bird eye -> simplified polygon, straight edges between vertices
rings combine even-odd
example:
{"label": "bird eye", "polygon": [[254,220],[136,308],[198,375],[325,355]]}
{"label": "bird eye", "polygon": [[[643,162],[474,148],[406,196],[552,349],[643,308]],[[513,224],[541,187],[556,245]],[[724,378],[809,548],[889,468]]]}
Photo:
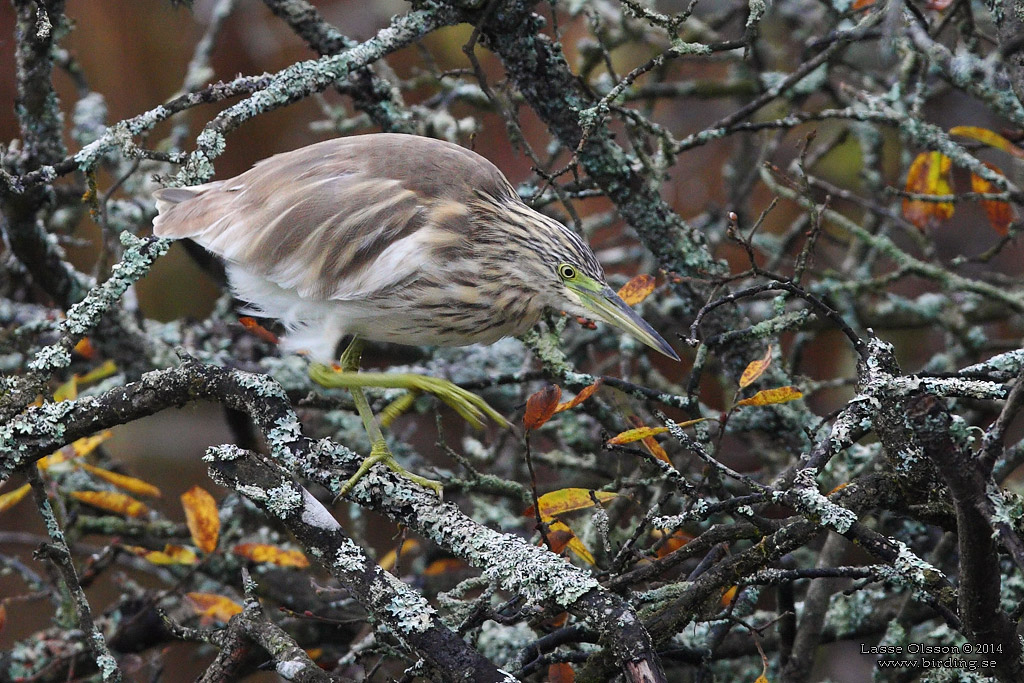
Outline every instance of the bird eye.
{"label": "bird eye", "polygon": [[571,280],[577,277],[577,271],[575,267],[569,264],[562,264],[558,266],[557,271],[560,277],[565,280]]}

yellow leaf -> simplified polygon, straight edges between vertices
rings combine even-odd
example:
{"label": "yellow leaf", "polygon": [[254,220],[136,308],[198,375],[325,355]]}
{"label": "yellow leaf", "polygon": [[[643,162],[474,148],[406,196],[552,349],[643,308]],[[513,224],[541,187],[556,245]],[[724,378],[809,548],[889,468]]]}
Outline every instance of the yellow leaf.
{"label": "yellow leaf", "polygon": [[744,388],[748,386],[758,379],[767,369],[770,365],[772,360],[772,346],[769,345],[763,357],[749,363],[743,372],[739,381],[739,387]]}
{"label": "yellow leaf", "polygon": [[529,430],[537,429],[548,421],[555,412],[561,395],[561,389],[556,385],[547,385],[529,397],[527,401],[526,408],[523,420],[525,428]]}
{"label": "yellow leaf", "polygon": [[129,551],[156,565],[190,565],[198,563],[198,557],[191,549],[178,545],[167,544],[162,551],[157,551],[138,546],[123,546]]}
{"label": "yellow leaf", "polygon": [[153,497],[161,497],[161,492],[159,488],[140,479],[133,477],[117,473],[85,463],[79,464],[83,469],[117,487],[137,495]]}
{"label": "yellow leaf", "polygon": [[596,566],[596,560],[583,543],[577,536],[573,535],[567,544],[568,549],[571,551],[584,562],[591,566]]}
{"label": "yellow leaf", "polygon": [[24,484],[16,489],[4,494],[0,494],[0,513],[4,512],[14,506],[26,497],[31,488],[31,484]]}
{"label": "yellow leaf", "polygon": [[39,459],[36,464],[40,471],[44,472],[55,466],[89,454],[101,444],[112,436],[112,432],[108,430],[96,435],[81,438],[48,456]]}
{"label": "yellow leaf", "polygon": [[219,537],[220,525],[216,502],[211,495],[199,486],[195,486],[181,495],[180,499],[186,515],[186,522],[194,542],[203,551],[209,553],[215,550]]}
{"label": "yellow leaf", "polygon": [[[545,521],[559,514],[592,507],[595,503],[591,498],[592,489],[578,488],[566,488],[547,493],[539,497],[538,501],[541,519]],[[614,499],[618,494],[610,492],[593,491],[594,495],[598,502],[603,503]],[[530,506],[524,514],[531,517],[534,513],[533,506]]]}
{"label": "yellow leaf", "polygon": [[235,546],[232,550],[234,554],[248,559],[258,563],[267,563],[282,566],[304,568],[309,566],[309,561],[303,553],[297,550],[286,550],[270,544],[250,543],[243,543]]}
{"label": "yellow leaf", "polygon": [[149,508],[141,502],[127,495],[110,491],[74,491],[70,494],[75,499],[94,507],[117,514],[134,518],[142,516],[149,512]]}
{"label": "yellow leaf", "polygon": [[[950,159],[941,153],[932,151],[919,154],[912,163],[907,175],[906,191],[926,195],[948,195],[952,193],[950,174],[952,163]],[[907,220],[923,231],[952,216],[954,212],[954,205],[950,202],[938,202],[904,199],[902,205],[903,214]]]}
{"label": "yellow leaf", "polygon": [[761,390],[751,397],[738,401],[735,406],[762,406],[782,403],[802,398],[803,394],[795,386],[786,386],[777,388]]}
{"label": "yellow leaf", "polygon": [[73,375],[70,379],[59,386],[53,395],[53,400],[56,402],[68,401],[77,398],[78,392],[78,375]]}
{"label": "yellow leaf", "polygon": [[[652,436],[664,433],[668,431],[668,427],[640,427],[622,432],[611,439],[607,443],[613,445],[622,445],[634,442]],[[685,428],[706,420],[708,418],[697,418],[697,419],[676,423],[679,428]]]}
{"label": "yellow leaf", "polygon": [[[646,436],[641,439],[641,443],[647,451],[657,459],[672,465],[672,462],[664,448],[655,440],[653,436]],[[644,429],[645,426],[640,418],[636,416],[630,416],[629,421],[638,429]]]}
{"label": "yellow leaf", "polygon": [[641,274],[633,277],[618,291],[618,296],[624,300],[628,305],[632,306],[640,303],[644,300],[652,293],[655,288],[655,279],[652,275]]}
{"label": "yellow leaf", "polygon": [[558,403],[553,412],[558,413],[567,410],[572,409],[586,400],[598,389],[601,383],[600,377],[592,384],[580,390],[574,398],[566,402]]}
{"label": "yellow leaf", "polygon": [[75,457],[81,457],[87,455],[97,448],[101,444],[112,436],[112,432],[108,430],[92,436],[80,438],[71,444]]}
{"label": "yellow leaf", "polygon": [[[981,200],[980,204],[994,230],[1001,236],[1007,236],[1013,217],[1012,209],[1009,202],[1002,200]],[[981,177],[971,173],[971,181],[972,191],[979,193],[995,193],[1000,191],[994,184]],[[982,162],[993,172],[1003,175],[999,168],[987,162]]]}
{"label": "yellow leaf", "polygon": [[1002,150],[1018,158],[1024,159],[1024,150],[1023,150],[1001,135],[990,130],[983,128],[971,126],[957,126],[949,130],[950,134],[974,139],[992,147]]}
{"label": "yellow leaf", "polygon": [[111,360],[107,360],[96,368],[78,377],[79,384],[90,384],[106,378],[115,374],[118,370],[116,363]]}
{"label": "yellow leaf", "polygon": [[226,597],[215,594],[192,592],[186,594],[204,625],[213,621],[228,622],[232,616],[243,611],[242,606]]}

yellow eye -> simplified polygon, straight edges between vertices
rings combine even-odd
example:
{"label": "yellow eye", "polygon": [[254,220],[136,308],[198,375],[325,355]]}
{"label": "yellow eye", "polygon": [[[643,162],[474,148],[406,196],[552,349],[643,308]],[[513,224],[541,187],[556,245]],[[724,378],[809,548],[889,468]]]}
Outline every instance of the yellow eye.
{"label": "yellow eye", "polygon": [[564,280],[571,280],[577,277],[577,271],[575,267],[569,264],[560,264],[557,269],[559,276]]}

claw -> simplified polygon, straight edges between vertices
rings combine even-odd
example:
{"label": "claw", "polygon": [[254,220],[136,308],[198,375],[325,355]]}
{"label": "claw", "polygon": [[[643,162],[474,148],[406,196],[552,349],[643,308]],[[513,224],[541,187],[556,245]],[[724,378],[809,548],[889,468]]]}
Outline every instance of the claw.
{"label": "claw", "polygon": [[412,482],[435,492],[438,497],[443,500],[443,483],[417,475],[405,469],[397,462],[384,442],[379,440],[373,444],[370,455],[365,458],[355,473],[341,487],[338,496],[342,497],[348,494],[360,479],[364,477],[376,464],[382,463],[398,475]]}

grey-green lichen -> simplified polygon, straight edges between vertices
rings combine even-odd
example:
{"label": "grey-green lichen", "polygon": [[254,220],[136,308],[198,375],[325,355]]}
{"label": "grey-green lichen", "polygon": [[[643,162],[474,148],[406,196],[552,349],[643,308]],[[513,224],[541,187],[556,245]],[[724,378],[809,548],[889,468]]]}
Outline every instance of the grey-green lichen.
{"label": "grey-green lichen", "polygon": [[142,240],[127,232],[122,232],[121,241],[126,248],[120,262],[112,267],[110,277],[100,285],[92,288],[83,300],[71,307],[60,327],[63,338],[55,344],[41,349],[29,364],[31,369],[45,373],[53,372],[70,364],[70,351],[76,341],[89,332],[99,321],[101,317],[114,307],[118,300],[130,286],[148,272],[154,261],[169,249],[170,241],[163,239]]}
{"label": "grey-green lichen", "polygon": [[519,622],[510,626],[487,620],[481,626],[476,641],[476,648],[487,658],[499,666],[507,666],[516,661],[516,657],[528,646],[536,641],[538,634],[525,622]]}
{"label": "grey-green lichen", "polygon": [[367,559],[361,548],[351,539],[346,537],[341,541],[332,563],[337,570],[348,573],[365,571],[367,564]]}
{"label": "grey-green lichen", "polygon": [[795,498],[800,509],[811,516],[823,526],[832,529],[841,534],[846,534],[857,520],[857,516],[854,512],[831,501],[819,492],[815,478],[815,472],[809,468],[805,468],[798,473],[794,480],[793,486],[790,492],[777,491],[773,493],[773,497],[777,502],[793,504]]}
{"label": "grey-green lichen", "polygon": [[918,588],[923,588],[930,584],[936,577],[941,577],[942,573],[932,565],[919,557],[905,544],[897,539],[889,538],[890,542],[897,548],[897,556],[892,563],[892,571],[888,572],[890,580],[900,584]]}
{"label": "grey-green lichen", "polygon": [[257,396],[287,400],[287,396],[280,384],[266,375],[239,371],[234,374],[239,385],[253,391]]}
{"label": "grey-green lichen", "polygon": [[388,572],[384,571],[380,573],[386,583],[375,582],[371,587],[371,600],[375,603],[383,602],[383,610],[394,617],[388,621],[390,627],[398,629],[400,635],[406,633],[424,633],[432,627],[436,611],[424,598]]}

